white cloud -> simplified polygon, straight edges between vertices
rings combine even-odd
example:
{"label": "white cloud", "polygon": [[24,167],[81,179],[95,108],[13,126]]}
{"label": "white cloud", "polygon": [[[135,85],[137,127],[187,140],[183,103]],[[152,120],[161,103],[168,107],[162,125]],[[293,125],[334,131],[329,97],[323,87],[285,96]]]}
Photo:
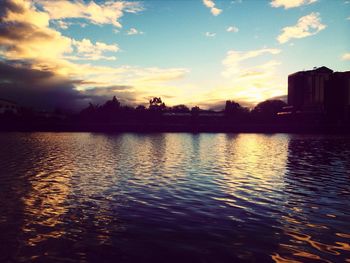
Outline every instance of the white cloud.
{"label": "white cloud", "polygon": [[89,39],[82,39],[81,41],[77,40],[72,40],[72,44],[75,48],[77,53],[77,56],[67,56],[65,57],[71,60],[102,60],[100,59],[107,60],[115,60],[117,59],[113,56],[104,56],[103,53],[106,52],[116,52],[120,49],[119,48],[117,44],[108,44],[100,42],[96,42],[94,45]]}
{"label": "white cloud", "polygon": [[280,7],[284,7],[284,9],[286,9],[298,7],[305,5],[308,5],[317,2],[317,0],[272,0],[270,4],[271,4],[271,6],[276,8]]}
{"label": "white cloud", "polygon": [[215,37],[216,35],[216,33],[206,32],[205,35],[207,37]]}
{"label": "white cloud", "polygon": [[210,9],[211,13],[215,16],[219,15],[222,11],[221,9],[217,8],[214,2],[212,1],[214,0],[203,0],[203,4],[208,8]]}
{"label": "white cloud", "polygon": [[222,74],[224,77],[228,77],[233,76],[237,74],[242,71],[241,64],[242,62],[265,54],[270,54],[275,55],[280,53],[281,51],[280,49],[266,48],[262,48],[264,49],[253,50],[244,52],[240,51],[232,50],[228,51],[226,56],[222,63],[225,67],[225,69]]}
{"label": "white cloud", "polygon": [[123,16],[124,12],[133,13],[141,12],[143,8],[139,2],[130,2],[111,0],[113,1],[107,1],[103,3],[97,3],[94,1],[85,2],[83,1],[74,1],[74,2],[63,0],[36,0],[36,2],[42,6],[44,10],[48,13],[51,19],[56,20],[60,20],[70,18],[82,18],[87,20],[94,24],[102,25],[103,24],[111,24],[117,27],[123,27],[118,20]]}
{"label": "white cloud", "polygon": [[326,25],[322,24],[319,14],[314,12],[300,18],[299,19],[296,25],[292,26],[285,27],[281,30],[283,31],[277,38],[278,42],[281,43],[285,43],[294,38],[302,38],[314,35],[326,28]]}
{"label": "white cloud", "polygon": [[341,58],[343,59],[341,60],[350,60],[350,53],[346,53],[344,54],[343,54]]}
{"label": "white cloud", "polygon": [[235,33],[239,31],[239,29],[237,27],[233,26],[229,26],[226,30],[227,32],[231,32]]}
{"label": "white cloud", "polygon": [[197,94],[195,100],[202,101],[208,101],[208,97],[213,101],[224,101],[230,98],[236,101],[251,105],[273,97],[281,96],[286,94],[286,87],[284,84],[284,78],[277,73],[278,66],[282,63],[270,57],[279,54],[281,50],[273,48],[264,48],[256,50],[240,51],[234,50],[228,51],[226,56],[222,62],[224,69],[222,73],[224,77],[223,81],[210,91]]}
{"label": "white cloud", "polygon": [[60,20],[59,19],[56,23],[59,28],[64,29],[68,29],[68,28],[71,24],[71,23]]}
{"label": "white cloud", "polygon": [[135,28],[130,28],[127,32],[126,34],[129,35],[131,35],[144,34],[144,32],[140,31]]}

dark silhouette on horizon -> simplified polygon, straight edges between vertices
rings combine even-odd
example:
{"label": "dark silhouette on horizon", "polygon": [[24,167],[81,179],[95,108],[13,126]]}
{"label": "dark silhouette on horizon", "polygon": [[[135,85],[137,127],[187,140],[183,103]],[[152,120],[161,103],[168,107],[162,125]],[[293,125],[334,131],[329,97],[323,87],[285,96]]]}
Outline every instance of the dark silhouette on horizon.
{"label": "dark silhouette on horizon", "polygon": [[334,72],[325,66],[311,70],[297,72],[288,76],[288,104],[281,100],[271,99],[258,103],[253,109],[249,109],[232,100],[227,100],[222,110],[218,111],[201,109],[197,106],[191,108],[182,104],[168,107],[161,97],[155,97],[149,100],[148,107],[141,105],[134,107],[122,105],[116,96],[101,105],[91,103],[77,114],[67,113],[59,109],[52,112],[36,112],[31,109],[20,107],[14,102],[6,100],[0,100],[0,116],[1,130],[18,131],[102,131],[119,132],[123,131],[152,132],[164,131],[215,132],[349,132],[350,128],[350,71],[344,72]]}
{"label": "dark silhouette on horizon", "polygon": [[327,120],[328,122],[339,123],[349,122],[350,112],[350,71],[344,72],[334,72],[325,66],[311,70],[297,72],[288,76],[288,103],[292,112],[307,115],[313,115],[314,118],[320,120]]}

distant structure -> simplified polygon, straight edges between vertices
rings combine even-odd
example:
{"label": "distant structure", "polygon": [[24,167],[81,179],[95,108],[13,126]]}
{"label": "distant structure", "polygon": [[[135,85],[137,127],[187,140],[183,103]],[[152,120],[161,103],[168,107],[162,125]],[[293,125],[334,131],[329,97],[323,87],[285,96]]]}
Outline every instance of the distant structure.
{"label": "distant structure", "polygon": [[312,70],[302,71],[294,73],[288,76],[288,105],[290,105],[294,112],[309,114],[307,113],[323,115],[328,119],[341,122],[350,120],[350,71],[344,72],[333,72],[333,70],[323,66]]}
{"label": "distant structure", "polygon": [[345,72],[336,72],[331,75],[329,81],[326,82],[325,91],[325,110],[329,118],[331,119],[350,122],[350,70]]}
{"label": "distant structure", "polygon": [[3,99],[0,98],[0,114],[2,114],[8,112],[16,114],[18,113],[18,107],[16,103],[12,101]]}

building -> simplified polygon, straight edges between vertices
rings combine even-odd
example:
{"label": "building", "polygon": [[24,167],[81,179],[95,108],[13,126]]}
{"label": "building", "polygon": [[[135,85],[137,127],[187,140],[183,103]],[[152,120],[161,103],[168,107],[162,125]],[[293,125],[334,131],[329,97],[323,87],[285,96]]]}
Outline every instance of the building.
{"label": "building", "polygon": [[324,116],[329,120],[341,122],[350,120],[350,71],[344,72],[336,72],[326,67],[320,67],[312,70],[302,71],[294,73],[288,76],[288,104],[293,110],[295,112],[318,114]]}
{"label": "building", "polygon": [[16,114],[18,113],[18,107],[16,103],[12,101],[3,99],[0,98],[0,114],[2,114],[8,112]]}
{"label": "building", "polygon": [[326,97],[325,104],[325,110],[329,119],[340,121],[350,121],[350,71],[345,72],[336,72],[332,74],[330,80],[326,83],[325,96]]}
{"label": "building", "polygon": [[323,112],[325,108],[325,89],[326,83],[330,78],[334,71],[326,67],[320,67],[312,70],[304,71],[297,72],[288,76],[288,104],[292,106],[296,110],[307,112]]}

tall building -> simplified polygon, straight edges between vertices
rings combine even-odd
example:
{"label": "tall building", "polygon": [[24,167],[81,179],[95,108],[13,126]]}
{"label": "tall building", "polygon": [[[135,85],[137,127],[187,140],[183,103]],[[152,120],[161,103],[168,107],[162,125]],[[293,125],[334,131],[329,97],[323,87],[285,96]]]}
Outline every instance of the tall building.
{"label": "tall building", "polygon": [[329,118],[334,120],[343,121],[343,120],[350,121],[350,71],[345,72],[336,72],[331,75],[330,80],[326,84],[325,95],[326,99],[325,104],[325,110]]}
{"label": "tall building", "polygon": [[323,111],[325,104],[325,89],[326,83],[330,78],[334,71],[326,67],[321,67],[313,70],[303,71],[297,72],[288,76],[288,104],[294,107],[295,110],[306,111]]}
{"label": "tall building", "polygon": [[350,121],[350,71],[344,72],[336,72],[326,67],[320,67],[312,70],[302,71],[294,73],[288,76],[288,104],[293,107],[294,111],[298,111],[304,113],[319,113],[325,115],[330,120],[341,122],[344,121]]}

